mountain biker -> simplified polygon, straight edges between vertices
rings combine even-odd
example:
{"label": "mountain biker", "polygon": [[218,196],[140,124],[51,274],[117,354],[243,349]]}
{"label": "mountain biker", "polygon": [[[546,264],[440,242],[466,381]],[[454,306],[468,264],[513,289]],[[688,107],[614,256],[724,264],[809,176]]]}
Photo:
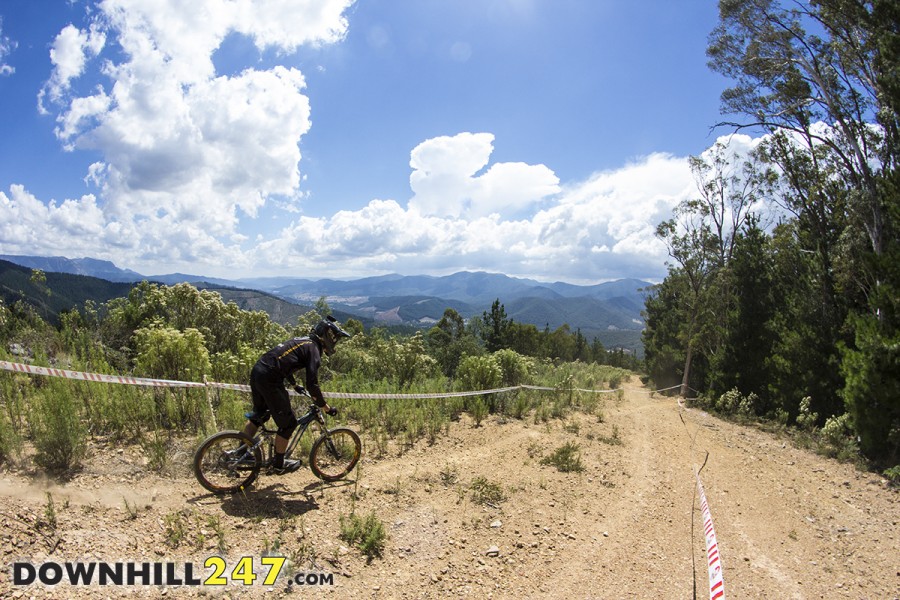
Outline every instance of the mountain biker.
{"label": "mountain biker", "polygon": [[273,348],[261,356],[252,369],[250,377],[253,411],[247,414],[248,420],[243,429],[244,434],[252,438],[260,427],[272,417],[279,428],[275,437],[275,452],[272,467],[275,473],[279,475],[296,471],[300,466],[300,460],[285,460],[284,456],[291,434],[297,426],[297,418],[291,406],[289,395],[283,383],[286,379],[298,393],[304,393],[303,388],[297,385],[293,373],[305,368],[306,380],[306,389],[316,404],[329,415],[334,415],[338,412],[327,404],[320,388],[317,374],[321,363],[321,354],[330,355],[339,339],[350,336],[331,315],[317,323],[308,336],[293,338]]}

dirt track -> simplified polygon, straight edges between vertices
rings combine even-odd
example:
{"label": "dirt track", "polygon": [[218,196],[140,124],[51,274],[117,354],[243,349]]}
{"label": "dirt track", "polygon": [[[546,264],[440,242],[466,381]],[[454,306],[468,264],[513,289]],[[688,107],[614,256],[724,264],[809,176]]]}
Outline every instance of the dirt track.
{"label": "dirt track", "polygon": [[[0,550],[4,557],[0,597],[55,598],[236,596],[277,597],[288,591],[286,574],[272,587],[235,583],[223,587],[70,586],[12,586],[12,562],[124,561],[192,563],[200,577],[210,574],[203,561],[223,548],[230,569],[242,555],[259,558],[267,548],[290,558],[300,572],[333,575],[333,586],[292,588],[293,597],[474,598],[693,598],[709,598],[706,556],[694,471],[710,455],[701,475],[719,542],[727,598],[900,598],[900,496],[880,478],[795,448],[767,433],[727,423],[695,410],[682,410],[675,399],[651,396],[634,382],[622,401],[607,398],[602,417],[581,415],[548,424],[491,420],[477,428],[465,417],[432,447],[423,441],[405,452],[364,458],[356,481],[321,487],[307,469],[285,478],[263,477],[246,497],[219,498],[204,493],[187,470],[191,441],[177,457],[174,476],[161,477],[145,471],[139,448],[95,450],[87,469],[67,482],[47,482],[21,470],[0,472]],[[339,538],[339,517],[354,508],[358,514],[376,513],[388,532],[383,556],[370,561]],[[567,442],[579,443],[584,472],[562,473],[539,460]],[[475,502],[470,484],[479,477],[501,489],[506,499],[485,504]],[[48,490],[56,513],[56,528],[48,525]]]}

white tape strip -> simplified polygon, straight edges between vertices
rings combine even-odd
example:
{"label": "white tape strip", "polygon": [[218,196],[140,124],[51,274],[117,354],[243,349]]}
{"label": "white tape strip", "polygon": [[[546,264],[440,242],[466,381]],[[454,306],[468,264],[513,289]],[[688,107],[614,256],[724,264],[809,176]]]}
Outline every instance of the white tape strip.
{"label": "white tape strip", "polygon": [[226,389],[245,392],[250,392],[251,390],[250,385],[238,384],[221,383],[213,382],[209,382],[206,384],[208,387],[215,388]]}
{"label": "white tape strip", "polygon": [[[605,390],[601,390],[577,388],[572,388],[573,391],[588,393],[614,393],[624,388],[620,388]],[[560,388],[525,385],[520,385],[519,388],[535,390],[546,391],[564,390],[568,390],[568,388]]]}
{"label": "white tape strip", "polygon": [[716,535],[706,496],[699,474],[695,472],[700,500],[707,551],[710,600],[724,600],[725,596],[723,576],[723,572]]}
{"label": "white tape strip", "polygon": [[486,390],[457,392],[435,393],[419,393],[403,394],[381,393],[348,393],[338,392],[324,393],[325,398],[352,399],[433,399],[463,397],[493,394],[511,391],[519,389],[525,386],[515,386],[510,387]]}
{"label": "white tape strip", "polygon": [[127,377],[105,374],[87,373],[61,369],[42,367],[4,361],[0,361],[0,369],[37,375],[42,375],[87,381],[157,387],[176,387],[199,388],[206,387],[205,383],[142,378],[138,377]]}
{"label": "white tape strip", "polygon": [[[127,377],[103,374],[89,373],[61,369],[42,367],[5,361],[0,361],[0,369],[10,371],[87,381],[136,385],[156,387],[175,387],[198,388],[204,387],[226,389],[247,392],[251,391],[249,385],[211,382],[190,382],[134,377]],[[522,389],[553,391],[558,388],[523,385],[485,390],[438,393],[409,393],[405,394],[387,393],[360,393],[324,392],[325,398],[348,399],[433,399],[463,397],[494,394]],[[618,390],[591,390],[577,389],[582,392],[604,393],[613,392]]]}

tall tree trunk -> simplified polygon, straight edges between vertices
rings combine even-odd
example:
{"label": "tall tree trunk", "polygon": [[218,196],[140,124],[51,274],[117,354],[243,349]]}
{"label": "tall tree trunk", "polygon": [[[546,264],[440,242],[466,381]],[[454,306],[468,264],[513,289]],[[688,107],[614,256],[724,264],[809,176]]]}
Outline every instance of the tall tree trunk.
{"label": "tall tree trunk", "polygon": [[689,389],[689,379],[693,350],[693,342],[692,340],[688,342],[688,344],[681,387],[680,393],[682,397],[687,397],[687,393]]}

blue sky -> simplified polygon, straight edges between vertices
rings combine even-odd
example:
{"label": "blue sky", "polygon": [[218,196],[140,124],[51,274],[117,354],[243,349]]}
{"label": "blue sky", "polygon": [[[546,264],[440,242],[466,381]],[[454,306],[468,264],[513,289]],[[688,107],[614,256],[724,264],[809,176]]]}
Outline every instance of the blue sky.
{"label": "blue sky", "polygon": [[103,258],[148,275],[177,271],[225,277],[265,275],[348,278],[392,273],[441,275],[463,270],[483,270],[539,279],[589,283],[628,277],[658,280],[665,274],[665,249],[652,232],[678,201],[697,192],[685,159],[708,149],[723,132],[709,129],[719,120],[719,94],[729,83],[706,67],[705,42],[717,19],[716,3],[703,0],[192,0],[41,0],[3,0],[0,13],[0,253]]}

